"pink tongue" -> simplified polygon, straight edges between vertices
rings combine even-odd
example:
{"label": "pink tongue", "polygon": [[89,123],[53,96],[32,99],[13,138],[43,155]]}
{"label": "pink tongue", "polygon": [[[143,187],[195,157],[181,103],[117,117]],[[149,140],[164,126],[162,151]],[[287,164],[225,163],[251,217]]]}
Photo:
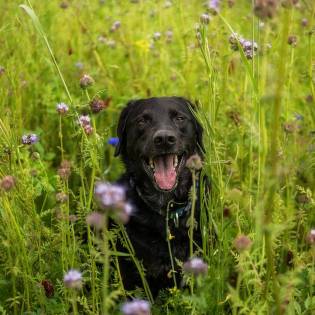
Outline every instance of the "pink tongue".
{"label": "pink tongue", "polygon": [[154,159],[154,163],[155,169],[154,174],[155,180],[160,189],[169,190],[173,188],[176,182],[176,173],[175,169],[173,165],[173,160],[174,156],[172,155],[165,155],[163,156],[159,156],[155,158]]}

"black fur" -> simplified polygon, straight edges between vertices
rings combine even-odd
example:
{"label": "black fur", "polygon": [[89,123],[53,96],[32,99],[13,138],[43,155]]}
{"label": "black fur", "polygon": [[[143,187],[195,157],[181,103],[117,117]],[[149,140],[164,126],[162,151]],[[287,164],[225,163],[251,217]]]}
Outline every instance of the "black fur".
{"label": "black fur", "polygon": [[[127,171],[117,183],[125,186],[127,191],[127,197],[134,207],[134,213],[126,226],[126,230],[135,250],[138,259],[142,261],[146,271],[146,276],[153,294],[156,294],[159,290],[173,285],[173,280],[167,276],[171,268],[170,260],[166,238],[166,210],[170,201],[175,201],[175,209],[177,203],[187,204],[192,183],[190,170],[185,167],[186,160],[195,153],[202,155],[202,128],[189,109],[193,105],[186,99],[178,97],[162,97],[130,101],[121,113],[117,130],[119,141],[115,155],[121,155]],[[166,192],[158,188],[153,178],[148,175],[144,167],[145,162],[149,157],[169,153],[178,153],[183,160],[177,176],[177,186],[173,189]],[[187,223],[190,213],[190,209],[179,217],[178,227],[173,220],[168,220],[171,233],[174,237],[171,241],[173,256],[180,261],[188,260],[189,253],[189,241]],[[132,289],[136,286],[141,286],[140,279],[132,262],[125,259],[120,259],[124,284],[127,289]],[[161,130],[169,135],[170,142],[156,144],[156,133]],[[198,221],[198,204],[195,215]],[[200,236],[196,230],[195,235],[198,240]]]}

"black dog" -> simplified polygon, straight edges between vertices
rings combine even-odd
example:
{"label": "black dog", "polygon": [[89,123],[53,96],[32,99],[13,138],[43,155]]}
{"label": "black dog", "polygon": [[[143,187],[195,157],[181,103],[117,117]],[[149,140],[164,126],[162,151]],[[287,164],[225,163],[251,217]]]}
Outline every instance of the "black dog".
{"label": "black dog", "polygon": [[[192,105],[188,100],[178,97],[162,97],[158,98],[143,99],[129,102],[122,112],[119,120],[118,129],[119,144],[114,155],[121,155],[126,168],[126,174],[117,182],[126,187],[128,198],[134,206],[135,210],[129,222],[126,226],[126,230],[134,248],[138,259],[143,262],[148,282],[153,294],[157,293],[159,289],[172,286],[173,282],[169,275],[171,268],[166,232],[166,210],[168,206],[170,215],[169,226],[173,238],[171,241],[173,257],[181,261],[187,260],[189,255],[189,242],[187,222],[190,214],[191,206],[189,195],[192,184],[191,172],[186,166],[187,159],[194,154],[202,155],[202,128],[189,109]],[[126,289],[131,289],[142,285],[132,262],[122,259],[121,264],[123,279]],[[196,214],[198,218],[198,208]]]}

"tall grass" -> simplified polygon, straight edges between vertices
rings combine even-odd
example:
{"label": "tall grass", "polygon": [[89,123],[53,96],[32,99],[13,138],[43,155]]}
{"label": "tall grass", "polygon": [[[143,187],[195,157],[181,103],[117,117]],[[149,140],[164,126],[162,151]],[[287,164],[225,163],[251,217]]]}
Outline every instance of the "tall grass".
{"label": "tall grass", "polygon": [[[263,21],[253,14],[254,2],[237,0],[232,8],[222,0],[218,14],[212,14],[209,24],[200,23],[200,15],[206,10],[200,1],[173,1],[169,7],[165,1],[59,1],[27,1],[23,3],[15,1],[1,2],[0,32],[2,39],[0,81],[0,178],[2,187],[0,191],[0,310],[2,314],[120,314],[120,304],[128,297],[144,298],[152,302],[152,314],[315,314],[314,283],[315,248],[309,233],[315,228],[314,193],[315,186],[314,127],[314,22],[315,6],[312,0],[300,1],[298,5],[279,5],[274,17]],[[195,279],[185,276],[189,289],[180,289],[180,285],[160,293],[159,299],[153,301],[142,264],[137,258],[122,224],[110,230],[106,224],[98,233],[85,223],[88,214],[98,209],[93,197],[95,182],[101,179],[113,181],[124,171],[121,162],[113,157],[114,149],[107,142],[109,138],[115,136],[118,114],[129,99],[163,95],[179,95],[188,97],[198,105],[196,114],[203,126],[205,152],[202,176],[209,178],[211,191],[201,185],[201,212],[199,225],[202,233],[202,247],[191,254],[203,257],[209,267],[207,277]],[[129,256],[139,272],[143,286],[133,292],[126,291],[122,283],[118,260],[121,255]],[[229,36],[234,32],[259,45],[257,55],[248,60],[239,43],[237,52],[230,49]],[[71,267],[83,272],[83,287],[77,291],[66,288],[62,278]],[[91,113],[88,103],[97,96],[110,100],[109,107],[97,114]],[[79,114],[91,114],[93,132],[88,136],[78,122]],[[21,145],[21,136],[27,133],[37,133],[41,141],[31,146]],[[80,89],[79,80],[84,73],[91,75],[96,82],[87,89]],[[71,176],[61,177],[58,169],[63,161],[71,161]],[[68,103],[70,110],[64,117],[57,114],[55,107],[59,102]],[[15,180],[14,188],[5,191],[2,179],[11,174]],[[69,196],[65,203],[56,202],[56,194],[61,192]],[[121,21],[121,27],[112,33],[109,29],[116,20]],[[240,250],[240,239],[249,241],[248,249]],[[118,251],[116,245],[118,238],[125,247],[125,252]],[[297,39],[296,47],[287,43],[293,34]],[[195,249],[191,238],[190,250]],[[173,264],[182,264],[174,259]]]}

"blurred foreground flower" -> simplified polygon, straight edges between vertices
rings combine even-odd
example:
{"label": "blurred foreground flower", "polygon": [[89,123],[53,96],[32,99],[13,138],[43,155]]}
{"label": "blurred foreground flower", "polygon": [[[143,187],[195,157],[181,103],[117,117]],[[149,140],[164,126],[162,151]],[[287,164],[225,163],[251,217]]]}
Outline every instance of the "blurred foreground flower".
{"label": "blurred foreground flower", "polygon": [[10,191],[15,185],[16,181],[14,177],[10,175],[6,175],[8,176],[3,177],[1,181],[0,180],[0,185],[1,189],[5,190],[6,191]]}
{"label": "blurred foreground flower", "polygon": [[220,0],[210,0],[205,3],[205,7],[212,13],[215,14],[219,12]]}
{"label": "blurred foreground flower", "polygon": [[22,138],[22,143],[26,145],[29,145],[37,143],[39,141],[39,137],[35,134],[30,134],[26,135],[23,135]]}
{"label": "blurred foreground flower", "polygon": [[183,266],[183,270],[185,273],[192,274],[195,276],[204,275],[206,275],[208,270],[208,265],[200,258],[195,257],[190,259],[186,262],[185,262]]}
{"label": "blurred foreground flower", "polygon": [[98,182],[95,186],[95,196],[101,208],[105,210],[109,211],[109,213],[114,215],[121,223],[126,224],[129,220],[129,218],[132,212],[132,206],[127,202],[126,197],[126,193],[124,187],[116,184],[112,184],[104,182]]}
{"label": "blurred foreground flower", "polygon": [[149,315],[151,314],[150,309],[150,305],[148,301],[136,299],[134,300],[126,303],[122,306],[121,310],[123,314],[124,315]]}
{"label": "blurred foreground flower", "polygon": [[69,110],[68,104],[67,106],[65,103],[59,103],[56,105],[56,109],[59,114],[64,114],[68,112]]}
{"label": "blurred foreground flower", "polygon": [[117,137],[111,137],[113,138],[109,138],[107,142],[107,144],[111,145],[115,147],[117,146],[119,142],[119,138]]}
{"label": "blurred foreground flower", "polygon": [[72,269],[71,268],[64,276],[64,284],[67,288],[76,289],[81,289],[82,287],[82,274],[78,270]]}
{"label": "blurred foreground flower", "polygon": [[306,237],[306,239],[307,243],[313,246],[315,245],[315,229],[312,229],[308,234]]}
{"label": "blurred foreground flower", "polygon": [[89,226],[93,227],[97,230],[102,230],[105,226],[105,219],[104,214],[102,214],[98,212],[91,212],[86,218],[86,222]]}
{"label": "blurred foreground flower", "polygon": [[59,203],[64,203],[68,201],[68,196],[67,194],[63,192],[60,192],[56,194],[56,201]]}
{"label": "blurred foreground flower", "polygon": [[239,253],[244,251],[249,250],[252,244],[252,241],[245,235],[239,235],[234,241],[234,246]]}
{"label": "blurred foreground flower", "polygon": [[80,84],[81,88],[85,89],[86,88],[92,85],[93,85],[94,81],[94,80],[90,75],[86,74],[84,74],[80,79]]}

